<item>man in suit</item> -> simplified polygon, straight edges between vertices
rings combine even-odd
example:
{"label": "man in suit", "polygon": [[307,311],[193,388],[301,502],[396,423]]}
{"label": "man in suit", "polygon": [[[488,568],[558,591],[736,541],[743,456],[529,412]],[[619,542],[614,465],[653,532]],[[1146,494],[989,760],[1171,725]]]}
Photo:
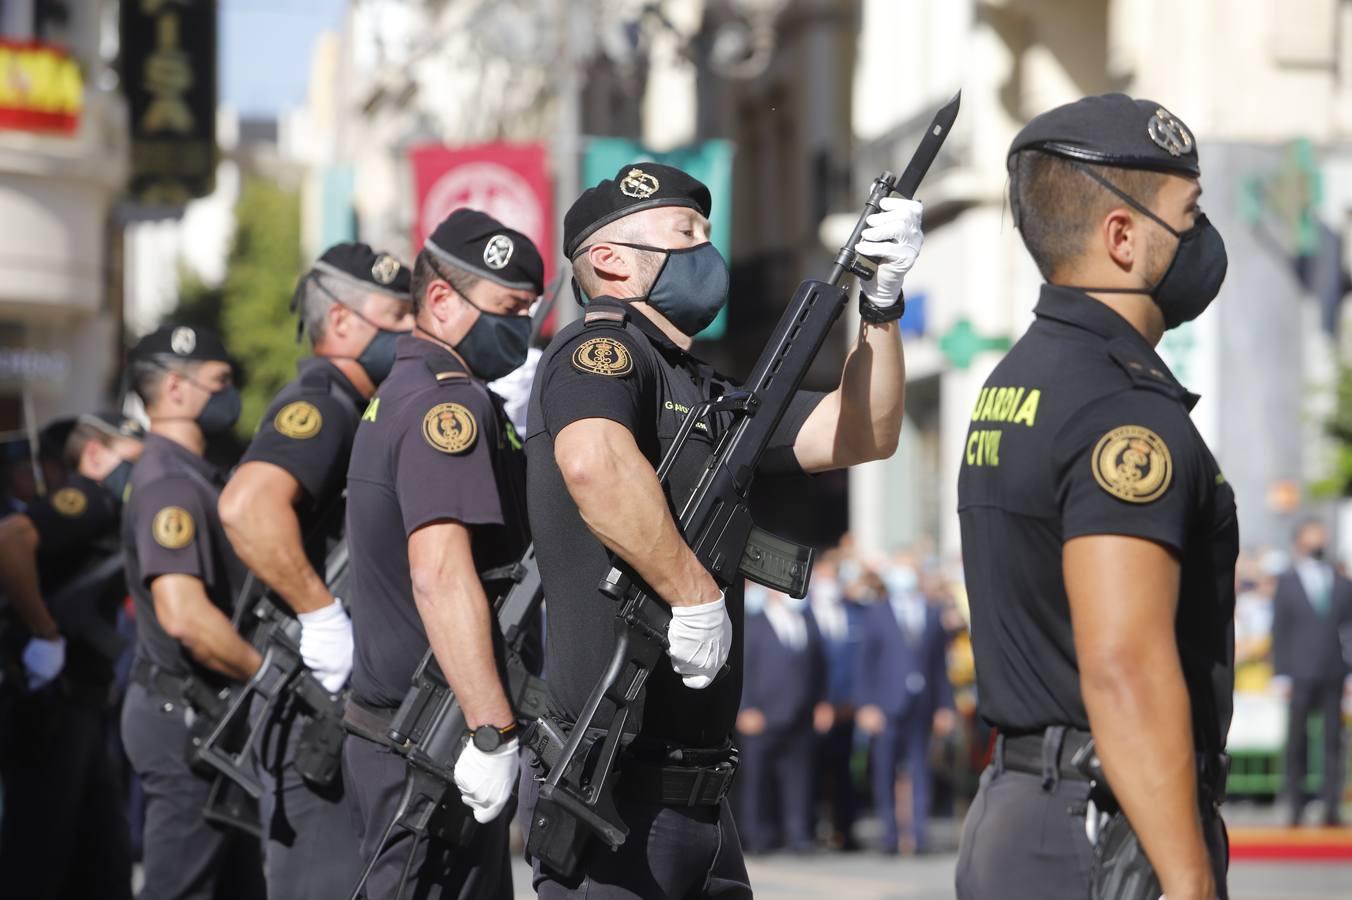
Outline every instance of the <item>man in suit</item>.
{"label": "man in suit", "polygon": [[827,798],[831,820],[830,848],[840,850],[855,850],[857,846],[852,833],[855,814],[855,799],[851,765],[855,728],[854,717],[855,681],[858,667],[855,659],[859,641],[858,606],[844,595],[835,550],[822,556],[815,565],[809,594],[811,611],[823,639],[827,677],[826,701],[831,706],[832,720],[828,728],[819,736],[817,750],[818,792]]}
{"label": "man in suit", "polygon": [[813,849],[815,825],[813,812],[815,732],[824,732],[832,723],[832,708],[826,702],[826,659],[822,637],[805,602],[793,600],[778,592],[768,591],[763,610],[745,617],[745,672],[742,707],[737,719],[743,786],[744,816],[739,818],[746,852],[765,852],[782,844],[795,853]]}
{"label": "man in suit", "polygon": [[1286,757],[1286,789],[1292,826],[1300,824],[1306,799],[1304,787],[1307,762],[1307,721],[1312,713],[1319,712],[1323,719],[1324,774],[1321,795],[1324,805],[1324,825],[1340,824],[1339,806],[1343,788],[1342,697],[1350,668],[1339,635],[1352,629],[1352,583],[1338,573],[1326,558],[1328,540],[1327,529],[1316,520],[1301,523],[1295,535],[1293,566],[1279,577],[1274,599],[1272,643],[1274,672],[1287,686],[1289,705]]}
{"label": "man in suit", "polygon": [[926,826],[932,792],[928,748],[937,721],[945,729],[951,726],[953,699],[946,668],[947,637],[938,611],[917,591],[899,591],[890,595],[883,590],[878,601],[866,607],[861,618],[859,659],[857,724],[871,737],[870,758],[875,805],[882,824],[882,851],[896,854],[900,845],[896,793],[899,767],[904,763],[911,785],[912,810],[907,837],[909,846],[922,853],[926,848]]}

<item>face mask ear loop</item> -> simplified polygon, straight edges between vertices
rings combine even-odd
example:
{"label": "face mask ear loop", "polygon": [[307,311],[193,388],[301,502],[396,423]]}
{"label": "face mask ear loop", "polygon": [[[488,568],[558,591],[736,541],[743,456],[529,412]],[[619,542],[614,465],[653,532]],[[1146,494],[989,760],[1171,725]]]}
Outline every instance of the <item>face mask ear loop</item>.
{"label": "face mask ear loop", "polygon": [[1165,222],[1159,216],[1088,166],[1075,163],[1075,167],[1086,175],[1117,196],[1129,205],[1158,224],[1176,238],[1180,238],[1181,234]]}

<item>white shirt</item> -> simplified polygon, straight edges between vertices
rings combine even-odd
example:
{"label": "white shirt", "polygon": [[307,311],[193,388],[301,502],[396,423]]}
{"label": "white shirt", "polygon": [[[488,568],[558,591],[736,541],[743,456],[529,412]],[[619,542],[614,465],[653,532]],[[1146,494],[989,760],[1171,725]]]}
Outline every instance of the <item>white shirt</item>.
{"label": "white shirt", "polygon": [[786,603],[781,601],[766,604],[765,614],[780,643],[787,648],[796,651],[802,650],[807,642],[807,633],[806,624],[802,613],[789,607]]}

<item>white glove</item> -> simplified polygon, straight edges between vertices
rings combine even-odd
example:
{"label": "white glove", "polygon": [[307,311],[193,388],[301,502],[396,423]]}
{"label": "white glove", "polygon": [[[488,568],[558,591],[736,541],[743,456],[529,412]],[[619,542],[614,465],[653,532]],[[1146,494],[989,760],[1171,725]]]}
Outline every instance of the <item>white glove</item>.
{"label": "white glove", "polygon": [[868,226],[861,234],[856,250],[859,254],[878,260],[879,266],[873,281],[864,291],[875,306],[886,308],[894,305],[901,294],[904,277],[918,258],[923,242],[922,220],[923,206],[920,202],[897,197],[886,197],[880,201],[881,212],[870,215],[866,220]]}
{"label": "white glove", "polygon": [[484,753],[471,741],[462,751],[454,769],[454,779],[463,803],[471,809],[477,822],[484,824],[494,820],[503,810],[511,796],[517,782],[519,767],[518,740],[514,737],[495,751]]}
{"label": "white glove", "polygon": [[688,688],[703,689],[710,684],[726,662],[732,642],[733,630],[726,608],[724,597],[720,595],[718,601],[694,606],[672,607],[672,618],[668,628],[668,652],[675,672],[683,676],[683,682]]}
{"label": "white glove", "polygon": [[55,640],[33,637],[28,641],[22,653],[22,661],[27,673],[28,690],[33,691],[41,689],[56,679],[64,669],[66,653],[66,639],[59,635]]}
{"label": "white glove", "polygon": [[334,603],[315,611],[297,615],[301,625],[300,650],[303,662],[313,673],[327,691],[337,693],[342,689],[351,673],[353,662],[353,638],[351,621],[340,600],[336,597]]}

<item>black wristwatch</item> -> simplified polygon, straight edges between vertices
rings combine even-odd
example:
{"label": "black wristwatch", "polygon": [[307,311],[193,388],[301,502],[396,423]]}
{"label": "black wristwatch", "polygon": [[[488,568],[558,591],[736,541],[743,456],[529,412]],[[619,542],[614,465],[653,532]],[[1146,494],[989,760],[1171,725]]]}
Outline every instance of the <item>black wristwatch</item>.
{"label": "black wristwatch", "polygon": [[474,730],[472,734],[472,740],[477,749],[482,752],[489,753],[497,750],[506,743],[514,736],[518,725],[514,722],[501,729],[491,725],[484,725]]}
{"label": "black wristwatch", "polygon": [[898,297],[895,303],[888,307],[880,307],[874,304],[862,289],[859,293],[859,311],[863,321],[870,324],[885,324],[902,318],[905,311],[905,300],[904,295]]}

